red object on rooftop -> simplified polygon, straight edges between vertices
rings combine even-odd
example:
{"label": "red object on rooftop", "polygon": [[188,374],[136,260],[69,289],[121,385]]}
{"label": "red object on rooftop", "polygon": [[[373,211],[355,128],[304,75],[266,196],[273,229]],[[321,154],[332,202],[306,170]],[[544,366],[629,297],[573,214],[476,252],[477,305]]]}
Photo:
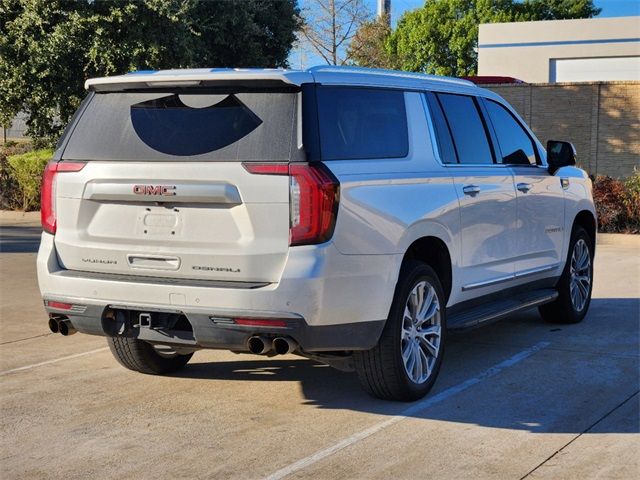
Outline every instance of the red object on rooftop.
{"label": "red object on rooftop", "polygon": [[511,77],[501,76],[463,76],[462,79],[467,80],[479,85],[484,84],[522,84],[527,82]]}

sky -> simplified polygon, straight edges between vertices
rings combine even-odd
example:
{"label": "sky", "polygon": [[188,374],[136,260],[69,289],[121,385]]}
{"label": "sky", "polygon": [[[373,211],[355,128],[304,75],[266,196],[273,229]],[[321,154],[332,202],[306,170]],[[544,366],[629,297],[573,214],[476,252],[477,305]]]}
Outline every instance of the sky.
{"label": "sky", "polygon": [[[594,0],[595,5],[602,10],[598,18],[624,16],[640,15],[640,0]],[[306,68],[318,64],[324,63],[321,58],[309,51],[301,53],[299,48],[290,55],[289,61],[292,68]],[[406,11],[421,7],[424,4],[424,0],[391,0],[392,24],[395,24],[400,16]],[[377,0],[364,0],[370,10],[375,13],[377,4]],[[300,7],[304,7],[308,0],[299,0]]]}

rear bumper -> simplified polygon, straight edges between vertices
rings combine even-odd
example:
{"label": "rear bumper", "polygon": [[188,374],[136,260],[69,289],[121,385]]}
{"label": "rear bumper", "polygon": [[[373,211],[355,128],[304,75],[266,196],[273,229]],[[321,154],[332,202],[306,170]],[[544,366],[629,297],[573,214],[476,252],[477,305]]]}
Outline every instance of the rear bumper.
{"label": "rear bumper", "polygon": [[[215,348],[245,350],[247,338],[259,333],[285,335],[295,338],[305,351],[320,351],[366,349],[375,345],[384,325],[391,303],[401,256],[393,255],[341,255],[331,242],[318,246],[295,247],[291,250],[280,282],[256,288],[234,288],[212,287],[184,282],[161,283],[161,279],[107,279],[91,274],[66,275],[63,267],[59,264],[54,245],[53,236],[43,233],[38,259],[38,281],[43,298],[87,307],[82,313],[67,313],[75,328],[84,333],[106,335],[102,325],[102,316],[105,309],[153,310],[184,313],[193,327],[194,346],[202,348]],[[215,324],[211,317],[285,318],[287,326],[279,328]],[[50,308],[49,313],[65,313]]]}
{"label": "rear bumper", "polygon": [[[286,326],[280,327],[229,325],[216,324],[208,314],[188,309],[181,310],[139,306],[119,306],[134,310],[145,309],[184,314],[193,328],[193,332],[181,332],[177,335],[169,335],[162,329],[136,328],[124,335],[155,343],[190,348],[226,349],[236,351],[248,351],[248,339],[255,335],[262,335],[269,338],[282,337],[292,337],[305,352],[339,351],[369,349],[375,345],[384,327],[385,320],[321,326],[309,326],[303,318],[290,318],[286,320]],[[104,312],[113,306],[99,304],[81,305],[79,299],[59,298],[55,300],[73,304],[75,311],[71,312],[45,307],[49,313],[66,316],[79,332],[103,336],[109,335]]]}

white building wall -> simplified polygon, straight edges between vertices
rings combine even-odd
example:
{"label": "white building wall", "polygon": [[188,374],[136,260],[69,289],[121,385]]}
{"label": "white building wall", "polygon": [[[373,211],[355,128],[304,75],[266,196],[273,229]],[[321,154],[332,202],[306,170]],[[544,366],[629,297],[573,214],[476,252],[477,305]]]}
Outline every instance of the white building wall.
{"label": "white building wall", "polygon": [[640,80],[640,17],[615,17],[611,18],[487,24],[480,25],[478,52],[478,76],[508,76],[532,83],[567,81]]}

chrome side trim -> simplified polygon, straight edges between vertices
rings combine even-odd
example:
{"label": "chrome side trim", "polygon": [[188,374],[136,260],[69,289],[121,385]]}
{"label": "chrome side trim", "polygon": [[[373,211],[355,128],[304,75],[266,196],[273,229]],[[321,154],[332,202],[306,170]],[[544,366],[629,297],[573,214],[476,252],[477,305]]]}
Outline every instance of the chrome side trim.
{"label": "chrome side trim", "polygon": [[487,281],[474,283],[466,285],[462,287],[462,291],[466,291],[484,287],[493,285],[509,281],[514,279],[516,277],[512,274],[507,276],[495,278]]}
{"label": "chrome side trim", "polygon": [[554,264],[521,271],[511,275],[500,277],[486,281],[469,284],[462,287],[462,291],[466,291],[486,287],[513,280],[551,271],[557,269],[560,265],[560,263]]}
{"label": "chrome side trim", "polygon": [[514,278],[520,278],[550,271],[557,269],[560,265],[560,263],[556,263],[554,264],[541,267],[537,267],[532,269],[524,270],[520,272],[515,273]]}

